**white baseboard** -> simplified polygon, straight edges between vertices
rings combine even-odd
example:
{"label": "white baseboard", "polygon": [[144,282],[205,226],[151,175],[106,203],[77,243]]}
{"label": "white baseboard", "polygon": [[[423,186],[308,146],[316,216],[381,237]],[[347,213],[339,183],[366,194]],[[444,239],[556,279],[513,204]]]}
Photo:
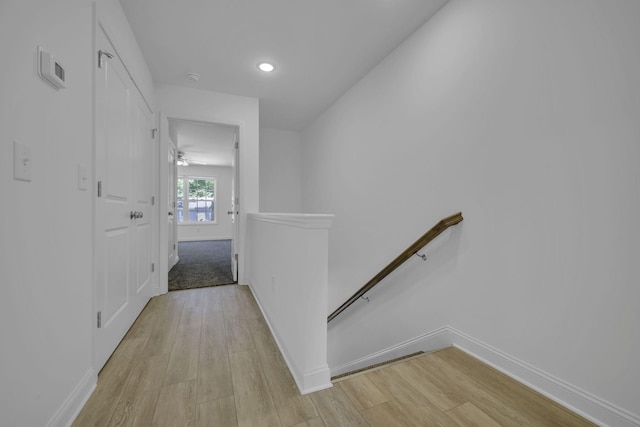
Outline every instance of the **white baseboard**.
{"label": "white baseboard", "polygon": [[303,385],[299,389],[302,395],[308,394],[314,392],[332,387],[333,385],[330,380],[330,371],[328,366],[326,363],[325,365],[315,369],[305,371],[301,381]]}
{"label": "white baseboard", "polygon": [[208,241],[213,240],[211,241],[226,240],[230,240],[233,238],[229,237],[224,237],[202,236],[197,236],[195,237],[184,237],[178,238],[177,242],[189,242],[204,241]]}
{"label": "white baseboard", "polygon": [[491,346],[473,338],[450,326],[443,327],[331,369],[331,375],[335,376],[370,366],[420,351],[431,351],[454,346],[500,371],[515,380],[533,389],[574,412],[603,427],[640,427],[640,416],[631,413],[528,364]]}
{"label": "white baseboard", "polygon": [[452,346],[452,342],[447,326],[441,328],[427,333],[355,360],[335,367],[331,369],[331,376],[333,377],[381,363],[410,354],[421,351],[432,351]]}
{"label": "white baseboard", "polygon": [[97,383],[97,374],[93,368],[90,368],[85,374],[77,385],[46,425],[48,427],[67,427],[71,425],[91,395],[95,388]]}
{"label": "white baseboard", "polygon": [[254,291],[251,281],[249,281],[249,287],[254,297],[272,335],[299,390],[302,395],[329,388],[333,386],[330,380],[330,371],[328,365],[317,367],[313,369],[303,370],[299,369],[293,362],[286,349],[281,343],[281,341],[271,324],[268,317]]}
{"label": "white baseboard", "polygon": [[479,341],[451,327],[447,327],[452,339],[452,345],[502,372],[517,381],[533,389],[574,412],[601,426],[620,427],[640,427],[640,417],[615,406],[610,403],[522,361],[497,349]]}
{"label": "white baseboard", "polygon": [[168,270],[172,270],[170,269],[177,264],[179,260],[179,256],[175,254],[175,250],[171,256],[170,256],[168,264]]}

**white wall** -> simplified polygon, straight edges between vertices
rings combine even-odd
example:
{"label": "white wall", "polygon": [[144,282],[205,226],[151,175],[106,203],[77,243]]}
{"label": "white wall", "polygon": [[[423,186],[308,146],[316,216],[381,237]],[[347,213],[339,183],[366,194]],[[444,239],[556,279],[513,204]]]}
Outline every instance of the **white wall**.
{"label": "white wall", "polygon": [[248,221],[248,234],[251,244],[248,249],[248,282],[294,379],[300,391],[304,394],[331,387],[329,368],[327,364],[327,337],[326,314],[327,307],[328,231],[333,219],[333,215],[287,214],[249,214]]}
{"label": "white wall", "polygon": [[286,212],[293,213],[302,212],[301,207],[301,136],[299,132],[260,128],[260,212]]}
{"label": "white wall", "polygon": [[[33,1],[3,0],[0,4],[0,51],[3,55],[0,83],[0,195],[3,207],[0,211],[0,280],[2,290],[0,308],[0,426],[19,426],[65,425],[69,423],[95,383],[97,373],[92,369],[93,291],[92,247],[93,179],[92,75],[95,58],[93,51],[93,4],[87,0]],[[45,47],[66,67],[67,87],[57,92],[39,78],[36,69],[36,48],[39,44]],[[32,181],[27,183],[13,180],[13,140],[26,144],[31,150]],[[114,29],[127,22],[117,1],[105,0],[98,3]],[[78,164],[85,166],[89,179],[89,191],[78,190]],[[135,45],[130,44],[122,50],[135,52]],[[118,36],[131,43],[126,32]]]}
{"label": "white wall", "polygon": [[[245,261],[246,212],[257,212],[259,208],[259,112],[258,99],[214,92],[174,86],[161,86],[156,88],[155,94],[158,111],[170,118],[185,119],[216,123],[236,125],[240,127],[240,181],[239,250],[239,283],[244,283],[245,273],[244,269]],[[161,146],[160,153],[167,153],[166,146]],[[159,195],[163,196],[162,186]]]}
{"label": "white wall", "polygon": [[218,240],[225,239],[231,239],[232,235],[232,229],[231,216],[227,214],[231,207],[232,167],[211,166],[191,165],[187,167],[178,166],[178,176],[207,177],[216,177],[216,202],[215,207],[216,223],[192,223],[190,224],[178,223],[178,241]]}
{"label": "white wall", "polygon": [[329,309],[335,308],[438,220],[461,209],[466,220],[430,247],[428,264],[416,258],[373,291],[370,304],[358,303],[329,326],[329,365],[335,366],[448,325],[578,390],[640,421],[640,328],[640,227],[640,99],[639,2],[623,0],[610,1],[514,2],[506,0],[453,0],[303,132],[303,211],[337,214],[330,234]]}

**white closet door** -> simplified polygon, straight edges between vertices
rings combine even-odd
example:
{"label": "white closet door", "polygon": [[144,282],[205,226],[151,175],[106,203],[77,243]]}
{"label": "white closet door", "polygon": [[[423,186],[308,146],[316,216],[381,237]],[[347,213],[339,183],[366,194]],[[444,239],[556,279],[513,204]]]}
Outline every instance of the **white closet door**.
{"label": "white closet door", "polygon": [[99,24],[96,35],[97,49],[101,53],[100,61],[96,60],[96,171],[97,189],[95,209],[95,257],[96,279],[95,283],[96,311],[96,330],[94,344],[96,369],[101,369],[151,296],[151,158],[150,154],[151,134],[151,113],[134,84],[103,29]]}

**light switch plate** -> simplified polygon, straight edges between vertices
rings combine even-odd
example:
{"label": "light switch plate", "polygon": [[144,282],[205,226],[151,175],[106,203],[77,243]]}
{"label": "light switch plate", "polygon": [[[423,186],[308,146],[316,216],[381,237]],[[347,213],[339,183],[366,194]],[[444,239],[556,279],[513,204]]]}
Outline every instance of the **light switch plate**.
{"label": "light switch plate", "polygon": [[31,182],[31,153],[30,149],[26,146],[15,141],[14,142],[14,179],[27,182]]}

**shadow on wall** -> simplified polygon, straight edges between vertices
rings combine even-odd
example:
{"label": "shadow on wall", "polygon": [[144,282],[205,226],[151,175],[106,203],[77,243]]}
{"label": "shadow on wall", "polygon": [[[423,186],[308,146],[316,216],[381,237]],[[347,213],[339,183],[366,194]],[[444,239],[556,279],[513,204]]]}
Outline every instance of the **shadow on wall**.
{"label": "shadow on wall", "polygon": [[[332,370],[337,366],[393,346],[412,338],[417,335],[411,330],[420,329],[420,333],[438,328],[446,324],[441,313],[447,311],[447,307],[443,305],[438,313],[433,313],[433,324],[422,321],[420,326],[413,323],[414,312],[424,316],[422,312],[423,301],[439,299],[439,288],[452,285],[450,277],[457,270],[462,242],[464,222],[446,231],[417,253],[426,255],[426,262],[418,256],[412,257],[365,295],[370,301],[362,299],[354,304],[329,323],[328,332],[328,342],[329,364]],[[401,324],[407,324],[407,336],[398,335],[398,331],[403,329]],[[363,325],[370,325],[364,329],[377,333],[362,335]],[[380,269],[386,267],[381,264]]]}

